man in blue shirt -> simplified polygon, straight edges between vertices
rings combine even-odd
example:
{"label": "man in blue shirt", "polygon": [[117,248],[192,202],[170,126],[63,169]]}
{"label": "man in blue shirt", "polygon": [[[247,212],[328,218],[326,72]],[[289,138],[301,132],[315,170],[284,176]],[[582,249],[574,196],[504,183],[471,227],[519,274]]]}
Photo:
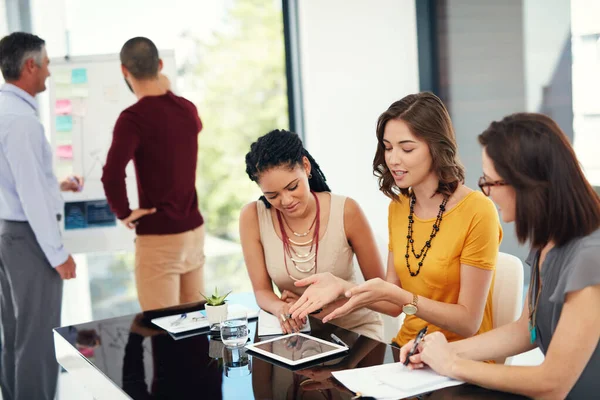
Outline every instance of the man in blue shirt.
{"label": "man in blue shirt", "polygon": [[46,89],[45,82],[50,74],[48,68],[49,61],[43,39],[27,33],[15,32],[0,40],[0,69],[7,84],[0,87],[0,326],[2,337],[0,357],[0,384],[4,400],[39,399],[54,400],[58,371],[54,353],[52,328],[59,326],[62,295],[62,280],[76,277],[76,266],[74,260],[63,247],[58,222],[63,205],[60,191],[80,191],[84,183],[80,177],[69,177],[59,184],[52,170],[52,151],[38,119],[38,106],[34,96]]}

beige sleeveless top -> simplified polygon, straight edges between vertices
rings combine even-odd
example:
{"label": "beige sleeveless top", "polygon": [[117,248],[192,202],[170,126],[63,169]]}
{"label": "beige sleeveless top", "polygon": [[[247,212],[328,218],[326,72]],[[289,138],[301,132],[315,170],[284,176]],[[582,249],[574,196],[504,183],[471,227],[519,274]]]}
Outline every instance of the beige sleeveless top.
{"label": "beige sleeveless top", "polygon": [[[354,253],[348,242],[345,232],[344,223],[344,209],[346,197],[330,194],[331,200],[329,218],[325,233],[319,242],[317,261],[318,272],[328,272],[349,282],[356,282],[353,261]],[[315,273],[314,270],[306,273],[297,270],[288,255],[284,253],[282,241],[277,235],[271,213],[262,201],[257,201],[260,236],[264,251],[266,267],[270,277],[280,291],[287,290],[301,296],[305,288],[294,287],[294,280],[290,278],[284,264],[284,255],[287,259],[287,264],[290,275],[297,279],[305,278]],[[379,313],[364,308],[357,310],[346,316],[333,320],[332,323],[341,327],[381,341],[383,337],[383,322]],[[306,247],[301,251],[305,252]]]}

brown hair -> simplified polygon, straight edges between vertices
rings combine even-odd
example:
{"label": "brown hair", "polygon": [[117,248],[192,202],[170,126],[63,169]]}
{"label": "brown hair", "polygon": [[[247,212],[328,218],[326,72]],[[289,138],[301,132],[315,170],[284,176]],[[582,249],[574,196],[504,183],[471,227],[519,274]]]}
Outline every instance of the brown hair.
{"label": "brown hair", "polygon": [[533,248],[541,248],[552,240],[558,247],[575,238],[586,236],[600,227],[600,199],[585,177],[573,149],[564,133],[552,119],[542,114],[528,113],[518,113],[506,117],[498,122],[493,122],[479,137],[479,141],[492,161],[497,172],[507,183],[514,187],[516,194],[516,209],[515,222],[518,241],[523,243],[529,240]]}
{"label": "brown hair", "polygon": [[456,140],[449,113],[441,100],[431,92],[423,92],[409,95],[391,104],[387,110],[380,115],[377,123],[376,134],[378,142],[375,156],[373,162],[373,173],[378,179],[379,189],[387,196],[394,200],[399,200],[398,193],[409,196],[409,189],[401,189],[396,186],[393,177],[386,164],[385,157],[385,146],[383,142],[385,127],[390,120],[401,120],[407,123],[412,133],[427,143],[432,159],[432,168],[435,172],[439,181],[437,192],[447,196],[451,195],[464,180],[465,175],[464,168],[458,157]]}

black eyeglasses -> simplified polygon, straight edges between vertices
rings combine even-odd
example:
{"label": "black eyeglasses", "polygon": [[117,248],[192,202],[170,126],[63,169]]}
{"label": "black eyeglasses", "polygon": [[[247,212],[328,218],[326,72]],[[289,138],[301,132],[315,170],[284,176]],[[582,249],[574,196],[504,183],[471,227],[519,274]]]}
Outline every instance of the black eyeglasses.
{"label": "black eyeglasses", "polygon": [[505,186],[509,184],[506,181],[502,180],[495,181],[491,182],[488,182],[485,177],[483,177],[483,176],[479,178],[478,185],[484,195],[489,196],[490,194],[490,187],[495,186]]}

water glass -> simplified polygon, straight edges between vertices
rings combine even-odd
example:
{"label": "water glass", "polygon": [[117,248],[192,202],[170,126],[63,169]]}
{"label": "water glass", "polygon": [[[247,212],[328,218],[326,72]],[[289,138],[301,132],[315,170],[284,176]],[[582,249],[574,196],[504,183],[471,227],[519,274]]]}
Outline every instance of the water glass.
{"label": "water glass", "polygon": [[245,310],[233,309],[228,309],[227,314],[222,317],[220,323],[221,341],[228,347],[241,347],[245,345],[248,339],[248,322],[247,313]]}

